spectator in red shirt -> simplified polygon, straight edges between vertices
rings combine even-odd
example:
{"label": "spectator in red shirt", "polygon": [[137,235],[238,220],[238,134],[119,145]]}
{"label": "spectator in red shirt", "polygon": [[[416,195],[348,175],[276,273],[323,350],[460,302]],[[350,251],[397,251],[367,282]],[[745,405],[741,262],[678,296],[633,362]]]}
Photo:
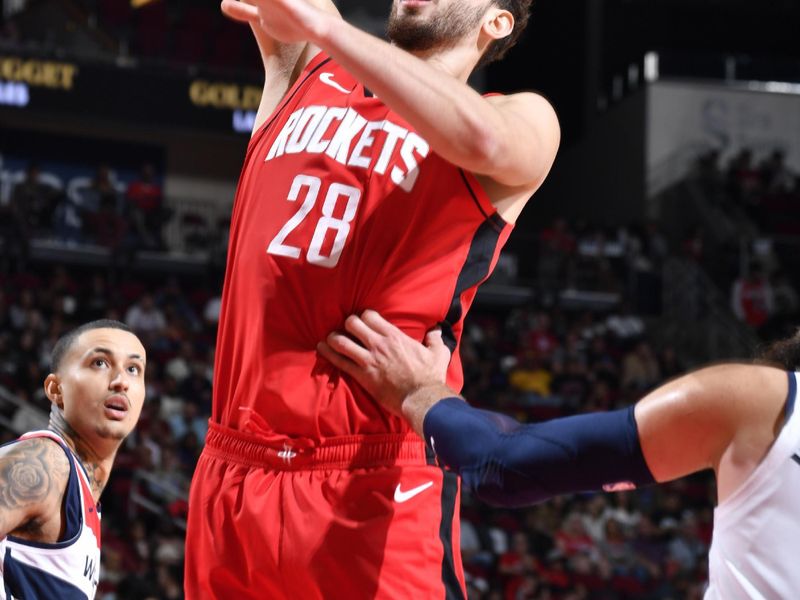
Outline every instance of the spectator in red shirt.
{"label": "spectator in red shirt", "polygon": [[143,244],[149,248],[164,249],[164,244],[162,233],[162,227],[170,217],[170,212],[163,204],[163,191],[156,179],[155,169],[152,164],[145,164],[141,169],[139,178],[129,184],[126,194],[135,227]]}
{"label": "spectator in red shirt", "polygon": [[511,546],[510,550],[501,555],[498,565],[498,571],[503,575],[509,576],[520,575],[526,572],[531,572],[535,570],[535,562],[533,557],[529,552],[529,544],[527,534],[521,530],[513,534]]}
{"label": "spectator in red shirt", "polygon": [[567,557],[571,557],[578,552],[585,552],[592,553],[595,549],[595,542],[586,531],[581,516],[577,513],[572,513],[566,519],[561,530],[557,532],[555,537],[557,546],[563,555]]}
{"label": "spectator in red shirt", "polygon": [[558,341],[551,331],[551,325],[549,316],[544,313],[538,313],[534,318],[533,326],[525,341],[527,347],[532,349],[539,355],[544,358],[549,358],[558,346]]}
{"label": "spectator in red shirt", "polygon": [[766,324],[773,311],[773,293],[771,285],[764,273],[762,267],[756,263],[751,265],[748,273],[736,280],[733,287],[731,301],[733,310],[737,317],[755,329],[759,328]]}

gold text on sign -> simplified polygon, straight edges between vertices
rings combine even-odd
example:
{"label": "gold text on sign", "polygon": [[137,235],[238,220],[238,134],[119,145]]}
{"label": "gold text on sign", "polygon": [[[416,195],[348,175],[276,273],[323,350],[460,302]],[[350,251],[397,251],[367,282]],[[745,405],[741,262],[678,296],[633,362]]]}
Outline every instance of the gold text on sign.
{"label": "gold text on sign", "polygon": [[9,81],[23,82],[35,87],[44,87],[56,89],[72,90],[78,69],[77,65],[66,63],[0,56],[0,78]]}
{"label": "gold text on sign", "polygon": [[260,87],[217,82],[211,82],[204,80],[195,80],[190,84],[189,95],[193,104],[202,107],[211,107],[221,109],[257,110],[261,99],[262,91]]}

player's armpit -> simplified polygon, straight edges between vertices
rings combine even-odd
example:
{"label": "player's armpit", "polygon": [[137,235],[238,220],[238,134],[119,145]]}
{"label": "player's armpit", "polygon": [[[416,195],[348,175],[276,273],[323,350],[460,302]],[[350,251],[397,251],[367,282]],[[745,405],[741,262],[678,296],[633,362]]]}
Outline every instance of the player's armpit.
{"label": "player's armpit", "polygon": [[[253,132],[257,131],[263,124],[303,70],[318,52],[319,48],[303,40],[290,43],[283,42],[270,35],[265,27],[266,23],[265,15],[270,11],[273,0],[223,0],[221,5],[222,12],[231,19],[244,23],[249,24],[258,45],[265,71],[265,83],[254,126]],[[302,0],[307,4],[340,18],[338,10],[331,0]]]}
{"label": "player's armpit", "polygon": [[10,533],[23,526],[32,522],[49,518],[60,510],[69,474],[69,462],[63,449],[54,441],[44,438],[35,438],[15,443],[0,451],[0,537],[5,537]]}

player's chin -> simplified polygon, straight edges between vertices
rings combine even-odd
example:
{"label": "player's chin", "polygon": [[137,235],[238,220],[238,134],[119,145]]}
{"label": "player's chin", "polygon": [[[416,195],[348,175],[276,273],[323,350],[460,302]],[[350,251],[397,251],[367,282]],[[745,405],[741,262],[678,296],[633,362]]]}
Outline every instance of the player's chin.
{"label": "player's chin", "polygon": [[120,441],[124,440],[129,434],[132,428],[120,422],[112,422],[100,427],[96,431],[99,437],[107,440]]}
{"label": "player's chin", "polygon": [[387,37],[394,45],[409,52],[422,51],[429,50],[435,46],[435,39],[428,34],[430,30],[425,21],[411,18],[398,17],[390,23],[387,29]]}

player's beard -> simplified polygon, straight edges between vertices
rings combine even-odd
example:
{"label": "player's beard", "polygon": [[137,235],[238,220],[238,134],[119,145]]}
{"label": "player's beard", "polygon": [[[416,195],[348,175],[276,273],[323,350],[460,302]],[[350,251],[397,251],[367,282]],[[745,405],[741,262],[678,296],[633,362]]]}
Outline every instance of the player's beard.
{"label": "player's beard", "polygon": [[452,0],[440,11],[436,5],[433,13],[425,17],[411,12],[403,15],[399,14],[399,2],[394,2],[387,26],[387,35],[390,41],[402,49],[412,52],[424,52],[434,49],[445,49],[454,47],[462,38],[474,31],[483,17],[490,3],[490,0],[478,6],[466,6],[456,0]]}

